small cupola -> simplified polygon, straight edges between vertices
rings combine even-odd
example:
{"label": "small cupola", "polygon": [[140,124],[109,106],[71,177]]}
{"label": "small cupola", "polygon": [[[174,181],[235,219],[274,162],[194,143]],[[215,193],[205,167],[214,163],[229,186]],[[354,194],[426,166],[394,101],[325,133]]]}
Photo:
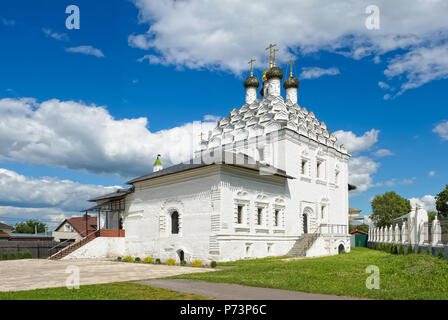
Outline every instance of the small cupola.
{"label": "small cupola", "polygon": [[257,90],[260,84],[259,80],[253,75],[253,63],[257,60],[253,59],[252,59],[248,62],[251,66],[251,70],[250,75],[244,82],[244,86],[246,90],[246,104],[252,104],[257,98]]}
{"label": "small cupola", "polygon": [[300,85],[300,83],[298,79],[293,76],[292,67],[292,66],[295,61],[293,59],[289,61],[290,67],[290,76],[284,81],[283,86],[286,92],[286,100],[289,100],[295,104],[298,100],[297,96],[297,92]]}
{"label": "small cupola", "polygon": [[159,171],[163,169],[163,167],[162,163],[160,159],[161,155],[159,154],[158,154],[156,159],[153,165],[153,172],[155,172]]}

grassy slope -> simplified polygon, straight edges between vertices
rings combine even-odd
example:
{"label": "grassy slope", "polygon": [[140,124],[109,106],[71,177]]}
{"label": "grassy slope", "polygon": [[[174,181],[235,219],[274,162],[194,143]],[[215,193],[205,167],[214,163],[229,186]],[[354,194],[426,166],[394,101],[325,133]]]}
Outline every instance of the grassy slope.
{"label": "grassy slope", "polygon": [[[223,263],[219,265],[233,265],[237,267],[212,273],[191,274],[172,277],[208,281],[234,283],[252,286],[276,288],[308,292],[383,299],[448,299],[448,261],[424,255],[412,255],[408,256],[394,255],[364,248],[354,248],[351,253],[327,257],[307,259],[286,262],[271,258]],[[380,290],[370,290],[365,287],[366,280],[369,275],[365,271],[368,265],[375,265],[379,267],[380,273]]]}
{"label": "grassy slope", "polygon": [[0,300],[191,300],[208,299],[199,295],[182,293],[130,282],[120,282],[118,283],[80,286],[80,290],[69,290],[65,287],[12,292],[0,292]]}

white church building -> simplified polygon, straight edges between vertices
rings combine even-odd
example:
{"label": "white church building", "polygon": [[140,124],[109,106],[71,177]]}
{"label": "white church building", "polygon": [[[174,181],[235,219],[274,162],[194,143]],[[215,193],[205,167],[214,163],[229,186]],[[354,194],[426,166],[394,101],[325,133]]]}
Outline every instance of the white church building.
{"label": "white church building", "polygon": [[190,262],[197,259],[207,262],[287,255],[316,256],[331,255],[350,251],[350,240],[348,232],[348,164],[349,155],[333,133],[329,132],[325,123],[318,120],[314,113],[299,105],[297,101],[299,82],[291,73],[283,83],[287,99],[281,96],[283,73],[275,64],[275,56],[263,74],[262,89],[258,96],[259,80],[251,74],[244,82],[247,97],[241,108],[231,110],[228,116],[221,119],[213,130],[201,136],[201,141],[191,161],[164,168],[158,156],[154,166],[154,172],[128,181],[130,188],[93,199],[96,205],[88,210],[98,212],[98,231],[55,255],[52,259],[89,258],[125,256],[159,258],[163,261],[169,258]]}

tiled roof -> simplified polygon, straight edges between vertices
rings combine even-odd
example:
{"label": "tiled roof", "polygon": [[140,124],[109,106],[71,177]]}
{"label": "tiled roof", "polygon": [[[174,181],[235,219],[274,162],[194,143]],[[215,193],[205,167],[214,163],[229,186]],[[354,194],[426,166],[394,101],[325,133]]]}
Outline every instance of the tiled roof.
{"label": "tiled roof", "polygon": [[[65,220],[55,229],[57,230],[66,222],[70,224],[82,237],[86,236],[86,219],[84,214],[82,217],[73,217]],[[97,217],[88,215],[87,223],[87,227],[88,233],[89,234],[97,230]]]}

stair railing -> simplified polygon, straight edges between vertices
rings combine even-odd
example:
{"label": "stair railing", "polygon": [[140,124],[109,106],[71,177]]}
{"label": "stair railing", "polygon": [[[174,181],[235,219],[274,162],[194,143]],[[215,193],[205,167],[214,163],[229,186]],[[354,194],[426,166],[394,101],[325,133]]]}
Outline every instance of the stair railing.
{"label": "stair railing", "polygon": [[89,234],[88,234],[83,238],[63,248],[49,257],[49,259],[50,259],[58,255],[58,254],[62,254],[66,251],[67,251],[71,248],[73,248],[77,246],[80,247],[86,243],[87,242],[99,236],[100,234],[100,230],[95,230],[95,231]]}

